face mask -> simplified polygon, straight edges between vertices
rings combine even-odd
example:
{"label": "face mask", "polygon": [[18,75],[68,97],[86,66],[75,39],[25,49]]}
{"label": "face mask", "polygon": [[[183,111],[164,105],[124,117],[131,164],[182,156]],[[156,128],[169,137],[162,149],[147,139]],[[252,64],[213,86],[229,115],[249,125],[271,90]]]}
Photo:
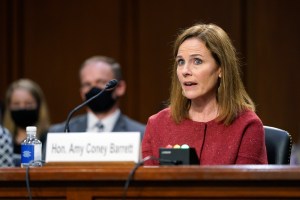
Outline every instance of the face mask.
{"label": "face mask", "polygon": [[11,115],[13,120],[16,125],[17,126],[25,129],[28,126],[32,126],[36,124],[38,120],[39,114],[39,109],[37,108],[35,109],[25,109],[11,110]]}
{"label": "face mask", "polygon": [[[111,91],[106,91],[104,92],[99,96],[88,103],[88,107],[95,113],[100,113],[105,112],[112,108],[115,103],[116,103],[116,99],[113,98],[112,95],[113,90],[109,90]],[[90,99],[91,98],[103,90],[100,89],[95,87],[93,87],[89,92],[85,94],[86,99]]]}

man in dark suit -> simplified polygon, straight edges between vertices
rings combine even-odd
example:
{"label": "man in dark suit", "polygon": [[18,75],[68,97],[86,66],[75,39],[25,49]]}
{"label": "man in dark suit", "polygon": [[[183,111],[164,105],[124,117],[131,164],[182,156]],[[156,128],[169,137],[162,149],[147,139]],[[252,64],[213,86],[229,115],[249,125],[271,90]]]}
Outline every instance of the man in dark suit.
{"label": "man in dark suit", "polygon": [[[120,111],[119,102],[120,97],[124,95],[126,90],[126,82],[122,79],[121,66],[114,59],[103,56],[95,56],[86,60],[82,65],[79,73],[81,85],[80,91],[81,97],[84,100],[88,99],[100,92],[105,87],[106,83],[113,79],[118,79],[118,85],[113,90],[104,92],[100,96],[89,103],[86,114],[75,117],[70,121],[69,126],[70,132],[97,132],[101,131],[108,132],[140,132],[142,137],[145,129],[144,123],[142,124],[129,118]],[[54,125],[49,128],[49,132],[64,132],[65,123],[66,122]]]}

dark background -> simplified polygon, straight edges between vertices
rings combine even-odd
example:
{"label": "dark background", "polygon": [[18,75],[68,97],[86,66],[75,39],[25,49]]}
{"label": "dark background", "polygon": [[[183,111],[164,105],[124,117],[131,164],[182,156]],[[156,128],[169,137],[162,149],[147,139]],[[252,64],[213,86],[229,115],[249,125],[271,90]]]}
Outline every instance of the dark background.
{"label": "dark background", "polygon": [[161,109],[169,94],[172,53],[172,44],[179,30],[192,25],[197,22],[215,23],[223,28],[232,39],[242,61],[243,79],[248,92],[257,105],[257,112],[265,125],[275,126],[289,131],[296,142],[300,129],[300,103],[299,78],[300,72],[299,57],[300,42],[299,38],[300,22],[300,1],[294,0],[139,0],[0,0],[0,100],[4,100],[5,91],[12,81],[24,77],[32,79],[40,84],[45,93],[49,105],[52,122],[57,123],[65,120],[69,111],[81,102],[79,92],[78,69],[84,59],[94,55],[107,55],[115,58],[121,63],[128,86],[127,94],[122,100],[122,108],[124,113],[137,120],[146,123],[148,117]]}

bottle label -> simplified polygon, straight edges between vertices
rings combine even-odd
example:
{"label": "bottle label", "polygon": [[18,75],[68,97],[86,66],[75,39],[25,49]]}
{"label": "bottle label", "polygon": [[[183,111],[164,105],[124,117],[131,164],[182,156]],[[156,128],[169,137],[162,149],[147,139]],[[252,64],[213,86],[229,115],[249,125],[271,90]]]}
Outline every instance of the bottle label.
{"label": "bottle label", "polygon": [[23,144],[25,145],[21,145],[21,164],[29,164],[30,161],[34,160],[34,145],[30,144]]}
{"label": "bottle label", "polygon": [[42,156],[41,158],[42,152],[42,144],[37,144],[35,145],[34,146],[34,160],[37,161],[42,160]]}

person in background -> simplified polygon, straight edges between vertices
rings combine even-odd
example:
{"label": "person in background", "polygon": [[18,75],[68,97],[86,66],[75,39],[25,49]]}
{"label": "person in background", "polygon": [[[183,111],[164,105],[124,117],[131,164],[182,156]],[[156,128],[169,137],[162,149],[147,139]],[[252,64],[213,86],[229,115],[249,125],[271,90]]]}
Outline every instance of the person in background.
{"label": "person in background", "polygon": [[294,143],[292,146],[291,152],[290,165],[300,165],[300,141],[297,142],[299,143]]}
{"label": "person in background", "polygon": [[[177,38],[174,45],[174,65],[172,73],[171,91],[170,95],[169,104],[167,108],[152,116],[148,120],[144,137],[142,143],[142,157],[146,160],[152,157],[159,158],[159,148],[186,144],[190,147],[195,148],[199,160],[199,164],[204,165],[247,164],[267,164],[267,157],[263,124],[259,118],[255,113],[255,107],[251,99],[245,90],[240,75],[238,59],[236,55],[236,51],[230,39],[224,30],[218,26],[213,24],[197,24],[183,31]],[[145,162],[146,165],[159,165],[157,160],[151,159]]]}
{"label": "person in background", "polygon": [[14,166],[13,157],[13,147],[11,134],[9,133],[7,129],[0,125],[0,167],[12,167]]}
{"label": "person in background", "polygon": [[2,117],[3,110],[2,112],[4,106],[2,106],[2,102],[0,102],[1,107],[0,108],[0,167],[10,167],[14,166],[13,159],[13,152],[12,137],[8,130],[3,127],[2,124]]}
{"label": "person in background", "polygon": [[[80,69],[79,76],[81,85],[80,94],[83,101],[87,100],[100,92],[110,80],[114,79],[118,80],[118,84],[113,90],[107,91],[89,103],[87,109],[87,113],[76,117],[70,120],[69,126],[70,132],[140,132],[143,136],[145,125],[138,122],[121,113],[119,106],[120,98],[125,94],[126,88],[126,84],[123,79],[120,64],[112,58],[103,56],[94,56],[84,61]],[[57,124],[50,127],[49,132],[64,132],[65,122]]]}
{"label": "person in background", "polygon": [[43,93],[39,85],[31,80],[27,79],[21,79],[12,83],[9,87],[6,93],[5,105],[4,121],[4,125],[9,131],[12,135],[13,140],[15,165],[19,166],[21,148],[21,144],[26,138],[26,126],[37,126],[37,138],[44,144],[46,133],[50,124],[50,119],[46,101]]}

